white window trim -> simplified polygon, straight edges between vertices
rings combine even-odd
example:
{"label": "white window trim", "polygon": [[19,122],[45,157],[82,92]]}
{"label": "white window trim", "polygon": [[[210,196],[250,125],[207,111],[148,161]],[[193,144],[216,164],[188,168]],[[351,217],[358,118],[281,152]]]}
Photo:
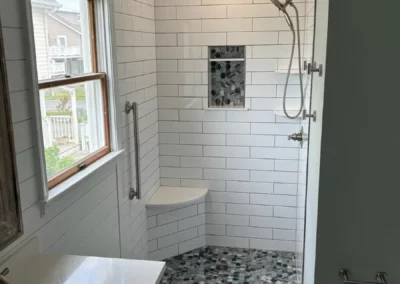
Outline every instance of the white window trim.
{"label": "white window trim", "polygon": [[117,70],[115,43],[114,15],[113,10],[114,5],[113,0],[98,0],[95,8],[96,18],[96,25],[105,28],[97,30],[98,34],[97,39],[100,43],[98,45],[98,58],[103,59],[99,64],[99,68],[105,70],[107,74],[109,123],[110,142],[111,152],[97,161],[81,172],[76,174],[59,185],[54,188],[54,193],[48,190],[48,182],[46,174],[46,168],[42,126],[41,119],[40,97],[39,93],[38,76],[36,64],[35,46],[31,0],[25,0],[26,25],[28,34],[28,43],[26,52],[31,60],[28,60],[29,67],[32,75],[31,80],[31,85],[33,97],[34,112],[35,116],[33,120],[35,126],[31,134],[35,137],[37,142],[39,159],[35,159],[37,168],[41,169],[37,174],[39,182],[39,202],[42,216],[46,215],[46,209],[48,205],[62,196],[68,191],[74,188],[100,168],[113,161],[114,161],[124,153],[121,140],[122,134],[119,128],[121,117],[118,111],[118,105],[117,100],[118,88],[116,83],[118,79],[116,70]]}
{"label": "white window trim", "polygon": [[48,195],[46,200],[41,201],[42,215],[45,215],[46,213],[47,206],[51,204],[66,194],[70,189],[75,188],[84,180],[91,176],[91,175],[104,166],[110,163],[117,163],[118,158],[126,151],[121,149],[120,151],[116,151],[112,152],[101,158],[92,164],[84,170],[81,171],[62,182],[56,186],[50,191],[48,191]]}
{"label": "white window trim", "polygon": [[[63,35],[58,35],[57,38],[57,46],[66,47],[68,46],[67,36]],[[60,45],[59,42],[60,39],[64,39],[65,43],[65,46]]]}

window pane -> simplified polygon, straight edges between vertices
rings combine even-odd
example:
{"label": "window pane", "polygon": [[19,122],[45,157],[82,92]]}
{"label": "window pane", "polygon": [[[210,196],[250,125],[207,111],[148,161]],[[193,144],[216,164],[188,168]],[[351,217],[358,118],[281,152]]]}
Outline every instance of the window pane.
{"label": "window pane", "polygon": [[37,66],[39,80],[63,77],[66,75],[74,75],[93,72],[92,68],[91,49],[90,23],[88,5],[88,0],[49,0],[43,1],[31,0],[32,7]]}
{"label": "window pane", "polygon": [[101,80],[95,80],[87,82],[46,89],[41,89],[40,94],[42,120],[43,136],[45,148],[45,154],[47,174],[49,178],[66,169],[78,163],[85,159],[91,154],[106,146],[105,133],[104,111],[103,102]]}

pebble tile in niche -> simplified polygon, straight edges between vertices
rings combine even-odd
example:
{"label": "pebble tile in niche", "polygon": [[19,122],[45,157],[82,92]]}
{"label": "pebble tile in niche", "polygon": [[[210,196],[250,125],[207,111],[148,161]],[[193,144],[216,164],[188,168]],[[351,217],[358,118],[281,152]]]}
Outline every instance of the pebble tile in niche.
{"label": "pebble tile in niche", "polygon": [[209,107],[244,108],[245,104],[245,46],[211,46],[209,49],[210,60],[209,65],[209,80],[210,84],[209,103]]}
{"label": "pebble tile in niche", "polygon": [[166,284],[166,283],[173,284],[179,283],[190,284],[215,284],[219,283],[246,284],[261,284],[265,283],[286,284],[297,284],[299,273],[295,266],[295,253],[289,252],[263,251],[263,250],[216,247],[204,247],[165,260],[167,265],[165,273],[161,283]]}

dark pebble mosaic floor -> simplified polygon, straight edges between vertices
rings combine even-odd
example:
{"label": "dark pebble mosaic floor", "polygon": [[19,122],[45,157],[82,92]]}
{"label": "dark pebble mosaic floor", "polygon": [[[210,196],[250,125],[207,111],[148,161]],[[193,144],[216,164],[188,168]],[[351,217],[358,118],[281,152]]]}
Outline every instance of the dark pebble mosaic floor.
{"label": "dark pebble mosaic floor", "polygon": [[284,284],[298,284],[297,281],[299,274],[295,265],[295,254],[290,252],[265,251],[261,250],[217,247],[204,247],[165,260],[167,267],[161,282],[172,284],[178,283],[191,284],[215,284],[219,283],[244,284],[261,284],[265,283]]}

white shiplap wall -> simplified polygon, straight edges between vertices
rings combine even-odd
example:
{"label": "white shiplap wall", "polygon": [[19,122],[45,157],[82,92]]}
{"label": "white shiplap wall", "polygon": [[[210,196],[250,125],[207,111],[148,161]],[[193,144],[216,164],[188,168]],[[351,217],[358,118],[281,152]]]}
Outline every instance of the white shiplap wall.
{"label": "white shiplap wall", "polygon": [[[273,110],[281,107],[286,74],[274,72],[278,69],[287,69],[291,46],[291,34],[284,19],[275,6],[266,0],[155,0],[157,55],[161,185],[196,187],[208,187],[210,191],[206,199],[206,245],[212,245],[295,251],[297,206],[297,193],[299,149],[297,143],[287,141],[287,135],[299,131],[299,121],[293,121],[274,115]],[[207,50],[208,45],[246,45],[246,106],[249,111],[206,111],[208,83]],[[298,103],[298,75],[293,75],[290,81],[288,102],[292,105]],[[296,1],[300,11],[302,36],[304,38],[305,1]]]}
{"label": "white shiplap wall", "polygon": [[[115,128],[121,134],[123,147],[127,150],[125,156],[118,161],[109,163],[103,166],[48,207],[48,212],[44,217],[40,217],[40,208],[38,202],[39,170],[36,163],[38,156],[34,126],[33,91],[33,82],[29,71],[30,51],[34,46],[28,46],[24,0],[15,1],[0,0],[0,13],[5,43],[7,66],[17,157],[17,162],[23,214],[24,234],[21,238],[0,253],[0,261],[6,257],[23,242],[34,236],[38,236],[41,252],[47,252],[115,257],[121,256],[120,235],[123,249],[122,257],[131,258],[147,258],[147,228],[145,202],[159,185],[158,128],[157,95],[155,65],[154,9],[151,1],[138,2],[129,0],[115,0],[114,15],[117,43],[116,52],[118,59],[119,92],[115,94],[117,103],[117,112],[122,118]],[[134,168],[133,129],[132,118],[123,114],[123,105],[126,99],[139,102],[139,124],[141,153],[143,201],[128,201],[128,190],[131,184],[135,184]]]}

